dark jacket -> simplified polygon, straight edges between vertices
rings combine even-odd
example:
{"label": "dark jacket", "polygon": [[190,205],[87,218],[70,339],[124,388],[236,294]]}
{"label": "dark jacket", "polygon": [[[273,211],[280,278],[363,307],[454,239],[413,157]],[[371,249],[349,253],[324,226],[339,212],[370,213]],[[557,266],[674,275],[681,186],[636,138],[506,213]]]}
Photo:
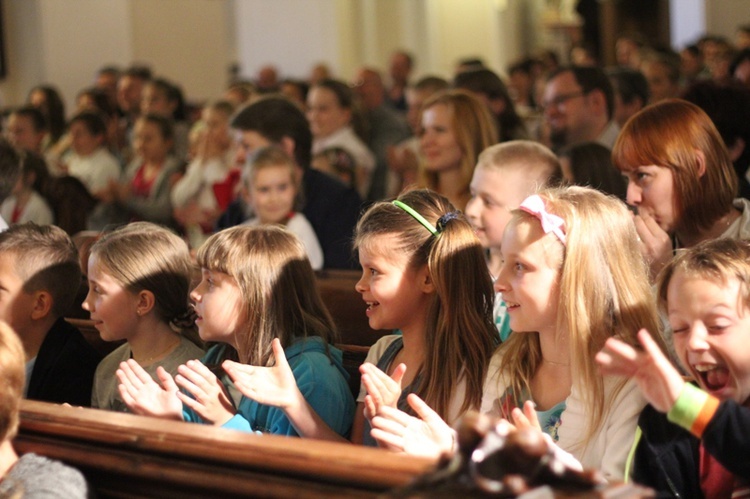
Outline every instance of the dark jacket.
{"label": "dark jacket", "polygon": [[96,368],[101,359],[100,355],[84,338],[79,330],[60,317],[48,332],[39,350],[29,382],[27,395],[28,399],[90,407],[92,384]]}
{"label": "dark jacket", "polygon": [[640,440],[636,442],[636,449],[631,477],[634,482],[651,487],[656,491],[658,497],[672,497],[695,498],[703,497],[700,487],[699,476],[699,444],[702,442],[706,451],[737,477],[750,477],[750,409],[742,406],[731,400],[726,400],[721,403],[708,424],[700,440],[686,430],[668,421],[666,414],[660,413],[649,405],[644,410],[639,419],[639,428],[642,433]]}

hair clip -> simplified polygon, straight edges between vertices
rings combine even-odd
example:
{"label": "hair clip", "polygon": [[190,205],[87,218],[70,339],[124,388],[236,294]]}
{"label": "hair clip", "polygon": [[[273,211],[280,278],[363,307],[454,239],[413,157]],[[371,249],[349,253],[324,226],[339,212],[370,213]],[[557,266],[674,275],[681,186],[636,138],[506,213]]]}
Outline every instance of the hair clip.
{"label": "hair clip", "polygon": [[563,245],[566,245],[565,222],[561,217],[547,212],[544,200],[538,195],[534,194],[526,198],[521,204],[519,208],[523,211],[532,215],[540,221],[543,230],[546,234],[551,232],[560,240]]}
{"label": "hair clip", "polygon": [[431,224],[420,214],[415,210],[403,202],[398,200],[393,200],[392,204],[398,207],[410,215],[427,229],[433,235],[438,235],[438,230]]}
{"label": "hair clip", "polygon": [[442,233],[447,223],[452,220],[458,219],[461,214],[457,211],[453,211],[445,214],[441,216],[438,220],[436,225],[438,233]]}

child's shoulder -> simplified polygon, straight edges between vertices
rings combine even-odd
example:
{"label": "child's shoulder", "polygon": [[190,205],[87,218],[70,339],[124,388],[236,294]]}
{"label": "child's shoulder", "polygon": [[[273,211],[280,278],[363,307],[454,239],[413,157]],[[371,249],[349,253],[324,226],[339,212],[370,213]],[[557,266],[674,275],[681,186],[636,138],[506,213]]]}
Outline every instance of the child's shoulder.
{"label": "child's shoulder", "polygon": [[390,334],[382,337],[375,343],[369,349],[366,361],[375,364],[382,358],[388,349],[393,343],[397,341],[401,342],[402,334]]}

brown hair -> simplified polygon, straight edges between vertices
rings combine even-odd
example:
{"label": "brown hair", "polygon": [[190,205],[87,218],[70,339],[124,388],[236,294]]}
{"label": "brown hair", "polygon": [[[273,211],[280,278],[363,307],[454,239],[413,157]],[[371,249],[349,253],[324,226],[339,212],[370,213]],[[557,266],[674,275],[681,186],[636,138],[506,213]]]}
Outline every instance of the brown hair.
{"label": "brown hair", "polygon": [[202,268],[227,274],[233,278],[239,286],[243,303],[243,327],[235,333],[239,358],[242,363],[260,366],[267,366],[272,358],[272,339],[279,338],[284,349],[290,346],[295,339],[318,335],[329,344],[335,339],[335,325],[322,300],[316,285],[314,274],[303,245],[295,236],[280,227],[268,225],[258,227],[240,226],[224,230],[211,236],[198,251],[197,261]]}
{"label": "brown hair", "polygon": [[[452,113],[452,130],[462,153],[460,169],[462,176],[463,191],[468,192],[473,173],[479,154],[488,147],[498,142],[498,132],[493,118],[486,106],[477,97],[465,90],[450,90],[434,94],[427,99],[423,105],[422,112],[437,105],[445,105]],[[438,173],[429,172],[422,169],[420,184],[434,190],[438,185]]]}
{"label": "brown hair", "polygon": [[[632,171],[640,166],[651,165],[667,168],[672,171],[675,195],[673,203],[679,217],[675,228],[677,232],[695,233],[708,229],[720,218],[731,210],[733,199],[737,194],[738,182],[730,158],[720,135],[708,115],[696,105],[679,99],[670,99],[648,106],[632,117],[624,126],[614,146],[612,156],[614,165],[621,171]],[[700,165],[696,150],[701,152],[705,159],[705,174],[699,175]]]}
{"label": "brown hair", "polygon": [[20,339],[7,323],[0,321],[0,442],[12,439],[16,434],[19,422],[20,402],[22,398],[25,380],[25,354]]}
{"label": "brown hair", "polygon": [[[466,391],[460,412],[480,407],[484,382],[491,355],[499,340],[492,313],[494,295],[482,248],[466,218],[456,210],[445,197],[428,190],[414,190],[402,194],[399,199],[418,213],[434,226],[443,226],[436,237],[406,211],[389,202],[377,202],[360,219],[355,230],[355,248],[369,246],[374,236],[395,234],[401,244],[392,250],[406,252],[413,267],[427,266],[435,291],[425,326],[425,344],[429,350],[424,355],[424,363],[420,369],[421,377],[415,392],[445,419],[458,381],[463,377],[466,382]],[[456,215],[443,225],[438,223],[440,218],[449,213]]]}
{"label": "brown hair", "polygon": [[26,294],[42,290],[46,291],[51,295],[53,303],[50,315],[60,317],[66,314],[72,306],[81,280],[81,269],[79,263],[77,250],[67,233],[58,227],[50,225],[40,226],[31,222],[14,225],[0,233],[0,253],[12,254],[15,258],[15,271],[24,283],[23,290]]}
{"label": "brown hair", "polygon": [[717,239],[703,242],[679,253],[660,273],[657,280],[657,294],[660,310],[666,314],[667,310],[667,296],[669,284],[674,276],[678,271],[710,280],[724,283],[733,278],[738,279],[741,285],[741,294],[742,303],[746,306],[750,306],[750,242],[728,239]]}
{"label": "brown hair", "polygon": [[132,294],[145,290],[151,291],[155,299],[154,309],[159,319],[170,325],[176,332],[193,329],[192,312],[188,300],[192,268],[187,244],[180,237],[165,228],[149,222],[134,222],[104,235],[91,247],[90,254],[95,257],[106,273]]}

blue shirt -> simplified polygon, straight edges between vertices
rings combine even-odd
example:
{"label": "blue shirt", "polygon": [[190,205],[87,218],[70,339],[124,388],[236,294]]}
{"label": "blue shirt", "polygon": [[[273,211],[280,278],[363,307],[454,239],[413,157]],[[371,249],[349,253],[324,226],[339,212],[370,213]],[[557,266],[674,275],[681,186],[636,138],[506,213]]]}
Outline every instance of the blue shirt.
{"label": "blue shirt", "polygon": [[[305,399],[327,425],[342,437],[347,438],[350,432],[355,410],[355,403],[347,382],[348,375],[343,367],[341,351],[329,345],[330,358],[325,350],[326,343],[319,337],[315,336],[297,340],[284,351],[299,388]],[[261,404],[242,395],[236,413],[223,427],[242,431],[297,436],[297,433],[283,411],[279,408]],[[204,364],[217,364],[227,345],[218,345],[209,349],[203,360]],[[204,423],[200,416],[188,407],[183,407],[183,416],[185,421]],[[229,383],[228,378],[221,381]]]}

